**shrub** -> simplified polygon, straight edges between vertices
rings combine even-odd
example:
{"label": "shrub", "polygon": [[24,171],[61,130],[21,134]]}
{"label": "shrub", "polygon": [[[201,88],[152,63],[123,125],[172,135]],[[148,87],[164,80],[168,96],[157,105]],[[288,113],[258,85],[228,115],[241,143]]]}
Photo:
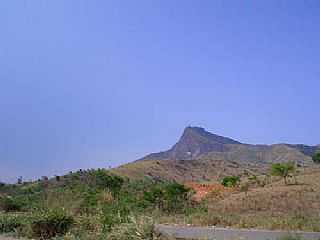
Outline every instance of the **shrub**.
{"label": "shrub", "polygon": [[95,172],[96,183],[98,187],[103,188],[107,188],[111,191],[114,196],[118,195],[119,191],[120,191],[122,186],[124,182],[124,179],[118,176],[114,175],[108,175],[106,172],[106,171],[100,169]]}
{"label": "shrub", "polygon": [[129,206],[125,203],[120,202],[118,201],[119,202],[108,203],[110,204],[105,204],[103,207],[102,223],[103,225],[104,231],[109,232],[113,227],[114,226],[123,223],[128,223],[129,221],[129,217],[130,213]]}
{"label": "shrub", "polygon": [[33,236],[40,239],[49,239],[57,236],[61,236],[65,234],[70,228],[74,222],[73,218],[69,216],[67,216],[65,212],[63,210],[59,209],[55,209],[53,210],[49,210],[41,213],[32,221],[31,226]]}
{"label": "shrub", "polygon": [[19,228],[22,226],[23,222],[21,218],[17,215],[9,215],[5,214],[7,215],[0,215],[0,233],[5,233],[14,232]]}
{"label": "shrub", "polygon": [[9,196],[5,196],[7,197],[2,197],[0,200],[0,209],[1,209],[6,212],[16,212],[21,211],[23,203],[22,203],[16,199]]}
{"label": "shrub", "polygon": [[286,163],[278,163],[272,164],[271,171],[271,175],[275,176],[279,176],[284,178],[284,181],[286,185],[287,183],[287,179],[290,175],[291,172],[292,174],[295,170],[295,166],[293,162],[290,162]]}
{"label": "shrub", "polygon": [[176,212],[180,210],[184,207],[188,200],[188,194],[190,190],[191,189],[187,188],[183,185],[176,183],[172,183],[165,186],[165,193],[167,204],[167,210]]}
{"label": "shrub", "polygon": [[144,191],[143,201],[146,202],[146,205],[150,205],[154,207],[156,207],[161,210],[170,211],[176,212],[182,210],[184,206],[188,203],[189,197],[190,189],[185,187],[186,186],[176,183],[167,183],[169,184],[165,184],[157,185],[153,187],[148,191]]}
{"label": "shrub", "polygon": [[315,163],[320,163],[320,151],[319,151],[315,153],[312,158]]}
{"label": "shrub", "polygon": [[226,187],[235,187],[240,181],[240,177],[238,176],[227,176],[225,177],[224,177],[222,181],[222,185]]}
{"label": "shrub", "polygon": [[132,217],[130,223],[120,225],[114,228],[108,235],[108,240],[160,240],[160,235],[155,232],[154,228],[154,224],[152,220],[152,219],[147,218],[143,218],[138,220]]}

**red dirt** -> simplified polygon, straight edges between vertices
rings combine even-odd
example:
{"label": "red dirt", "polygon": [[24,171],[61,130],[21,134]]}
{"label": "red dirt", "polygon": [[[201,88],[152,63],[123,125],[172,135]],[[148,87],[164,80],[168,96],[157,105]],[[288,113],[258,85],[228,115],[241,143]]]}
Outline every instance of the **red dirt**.
{"label": "red dirt", "polygon": [[205,184],[190,182],[192,183],[186,183],[185,185],[190,188],[192,188],[195,192],[194,198],[196,201],[200,201],[207,196],[210,192],[215,191],[225,191],[225,189],[222,185],[218,184]]}

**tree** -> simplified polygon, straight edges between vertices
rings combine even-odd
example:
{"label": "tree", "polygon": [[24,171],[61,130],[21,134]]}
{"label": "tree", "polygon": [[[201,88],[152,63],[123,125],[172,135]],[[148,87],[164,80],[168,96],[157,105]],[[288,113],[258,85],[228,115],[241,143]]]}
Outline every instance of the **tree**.
{"label": "tree", "polygon": [[272,164],[271,171],[271,175],[276,176],[284,177],[283,178],[285,183],[287,186],[287,178],[292,175],[289,175],[295,171],[295,164],[292,162],[289,162],[285,163],[278,163]]}
{"label": "tree", "polygon": [[225,177],[224,177],[222,181],[222,185],[226,187],[235,187],[240,181],[240,177],[238,176],[227,176]]}
{"label": "tree", "polygon": [[315,153],[312,158],[315,163],[320,163],[320,151],[319,151]]}
{"label": "tree", "polygon": [[112,193],[114,197],[119,193],[124,183],[124,179],[116,175],[109,175],[105,170],[99,169],[95,172],[96,184],[99,188],[108,188]]}
{"label": "tree", "polygon": [[158,209],[170,212],[177,212],[183,209],[186,203],[187,205],[189,198],[190,189],[186,187],[183,185],[176,183],[166,183],[168,184],[163,184],[157,185],[153,187],[148,191],[144,191],[144,201],[146,201],[146,203],[150,204],[158,208]]}
{"label": "tree", "polygon": [[17,185],[18,183],[19,185],[23,183],[23,178],[24,177],[20,176],[17,181]]}

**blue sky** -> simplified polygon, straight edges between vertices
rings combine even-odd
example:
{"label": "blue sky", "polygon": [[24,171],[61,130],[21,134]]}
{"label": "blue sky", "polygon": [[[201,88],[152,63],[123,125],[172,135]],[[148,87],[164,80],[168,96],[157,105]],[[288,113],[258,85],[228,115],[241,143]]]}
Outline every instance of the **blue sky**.
{"label": "blue sky", "polygon": [[84,1],[78,0],[33,1],[9,0],[0,2],[0,154],[0,181],[14,181],[19,175],[27,179],[48,175],[61,174],[70,170],[114,166],[139,158],[148,153],[167,149],[177,140],[186,125],[198,125],[218,134],[228,136],[247,143],[277,143],[281,142],[315,144],[320,144],[320,113],[318,109],[320,82],[320,28],[320,2],[315,0],[298,1],[290,0],[233,1],[159,0]]}

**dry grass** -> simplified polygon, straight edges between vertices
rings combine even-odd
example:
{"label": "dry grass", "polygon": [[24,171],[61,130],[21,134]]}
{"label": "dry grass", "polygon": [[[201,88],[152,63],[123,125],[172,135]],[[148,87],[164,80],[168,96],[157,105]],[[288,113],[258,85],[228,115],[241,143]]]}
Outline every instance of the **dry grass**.
{"label": "dry grass", "polygon": [[285,185],[281,179],[273,179],[271,184],[268,184],[264,187],[257,187],[249,189],[248,193],[237,191],[220,191],[216,190],[207,196],[208,212],[200,212],[192,214],[189,216],[178,216],[162,218],[161,220],[164,224],[170,222],[180,224],[188,224],[206,226],[210,226],[214,225],[221,226],[227,226],[241,228],[254,228],[269,229],[273,230],[278,229],[293,230],[316,231],[320,231],[320,171],[316,170],[300,174],[297,178],[299,184]]}

